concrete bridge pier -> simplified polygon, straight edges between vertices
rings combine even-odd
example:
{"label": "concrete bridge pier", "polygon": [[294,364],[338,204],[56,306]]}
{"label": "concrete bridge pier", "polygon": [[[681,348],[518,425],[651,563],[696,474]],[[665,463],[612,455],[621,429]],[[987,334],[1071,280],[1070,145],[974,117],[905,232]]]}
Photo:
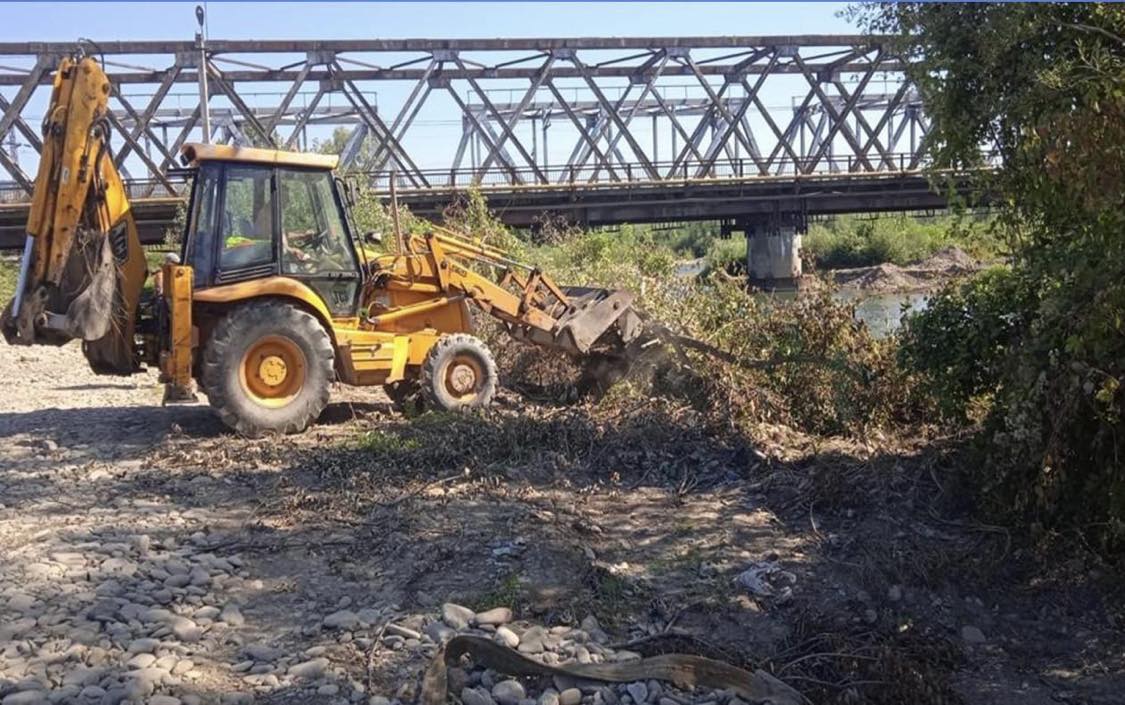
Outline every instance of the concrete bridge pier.
{"label": "concrete bridge pier", "polygon": [[747,222],[743,227],[747,241],[747,271],[750,284],[761,289],[794,289],[798,287],[802,274],[801,246],[802,234],[805,230],[804,219],[795,215],[783,215],[763,220]]}

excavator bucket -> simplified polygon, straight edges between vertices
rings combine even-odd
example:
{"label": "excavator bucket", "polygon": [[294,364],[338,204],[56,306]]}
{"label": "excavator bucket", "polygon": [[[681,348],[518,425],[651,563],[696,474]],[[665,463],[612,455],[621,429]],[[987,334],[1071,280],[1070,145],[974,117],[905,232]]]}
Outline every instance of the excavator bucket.
{"label": "excavator bucket", "polygon": [[45,128],[45,137],[27,225],[27,238],[15,296],[0,315],[0,330],[8,344],[60,345],[74,339],[84,340],[83,350],[94,372],[101,374],[128,374],[138,369],[133,340],[135,314],[146,276],[144,257],[121,177],[108,150],[107,102],[111,86],[101,67],[92,58],[79,56],[63,58],[56,73]]}

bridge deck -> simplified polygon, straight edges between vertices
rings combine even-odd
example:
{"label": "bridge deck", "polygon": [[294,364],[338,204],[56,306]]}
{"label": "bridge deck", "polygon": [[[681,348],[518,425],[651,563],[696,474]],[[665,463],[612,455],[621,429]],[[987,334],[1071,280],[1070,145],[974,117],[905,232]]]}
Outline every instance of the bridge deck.
{"label": "bridge deck", "polygon": [[[939,209],[947,206],[946,192],[934,189],[929,176],[919,171],[902,172],[759,176],[549,184],[485,185],[478,187],[500,219],[509,226],[526,227],[534,224],[545,213],[559,214],[572,221],[592,226],[617,224],[729,219],[760,220],[778,213],[795,213],[809,215]],[[133,207],[143,242],[150,244],[161,242],[183,199],[178,197],[161,196],[134,198]],[[425,189],[400,189],[398,201],[423,217],[439,218],[443,209],[465,192],[464,187],[437,187]],[[1,203],[0,208],[0,248],[21,247],[27,203]],[[967,174],[937,174],[933,176],[952,179],[955,190],[964,191]]]}

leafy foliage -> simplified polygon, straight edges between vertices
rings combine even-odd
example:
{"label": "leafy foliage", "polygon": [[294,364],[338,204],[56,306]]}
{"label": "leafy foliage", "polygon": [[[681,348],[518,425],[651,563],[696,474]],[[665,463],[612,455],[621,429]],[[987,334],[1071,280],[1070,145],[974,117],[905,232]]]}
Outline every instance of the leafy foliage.
{"label": "leafy foliage", "polygon": [[[686,349],[686,360],[674,355],[654,361],[611,391],[601,404],[624,406],[660,399],[687,403],[716,426],[745,428],[760,421],[789,424],[814,433],[856,435],[927,416],[925,399],[913,393],[914,380],[896,364],[895,340],[876,340],[865,326],[855,320],[852,306],[835,300],[829,288],[794,298],[770,297],[749,291],[744,280],[719,272],[702,277],[676,275],[677,255],[648,229],[624,226],[615,232],[595,231],[583,233],[558,246],[531,249],[528,257],[562,284],[587,285],[629,290],[637,295],[637,304],[649,320],[665,323],[676,332],[703,341],[729,354],[728,360]],[[493,344],[503,377],[512,385],[539,387],[579,371],[548,352],[515,348],[506,338]]]}
{"label": "leafy foliage", "polygon": [[802,242],[804,250],[820,268],[830,269],[869,266],[885,263],[904,265],[921,260],[946,247],[958,246],[978,258],[994,258],[1000,248],[992,231],[990,219],[948,216],[928,219],[915,218],[902,215],[885,215],[875,219],[842,216],[829,221],[812,223]]}
{"label": "leafy foliage", "polygon": [[[986,184],[998,196],[1013,257],[1012,275],[1017,292],[1007,304],[1013,327],[1002,364],[982,366],[968,355],[945,376],[953,400],[971,388],[995,387],[995,400],[982,444],[991,473],[981,479],[994,507],[1048,528],[1080,527],[1109,550],[1125,548],[1125,429],[1121,388],[1125,375],[1125,38],[1125,7],[1109,4],[975,5],[907,3],[864,6],[855,11],[870,30],[897,34],[895,50],[909,60],[933,122],[929,144],[938,166],[973,166],[981,163],[980,144],[993,145],[1003,166]],[[937,301],[932,315],[936,321],[958,303],[952,291]],[[977,352],[987,359],[996,340],[985,335]],[[988,319],[989,296],[977,301]]]}
{"label": "leafy foliage", "polygon": [[996,391],[1009,355],[1028,325],[1030,293],[1023,288],[1024,282],[1005,267],[994,267],[967,281],[952,284],[932,298],[926,311],[906,317],[900,336],[899,360],[904,367],[918,371],[924,390],[933,396],[944,418],[959,422],[968,422],[974,401],[989,401]]}

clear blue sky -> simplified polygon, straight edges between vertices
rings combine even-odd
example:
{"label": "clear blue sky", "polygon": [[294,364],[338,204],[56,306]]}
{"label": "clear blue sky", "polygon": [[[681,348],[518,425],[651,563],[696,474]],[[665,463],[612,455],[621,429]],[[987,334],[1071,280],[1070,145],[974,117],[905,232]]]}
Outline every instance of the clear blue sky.
{"label": "clear blue sky", "polygon": [[[845,33],[853,30],[838,14],[845,3],[579,3],[521,2],[499,3],[299,3],[267,3],[207,2],[210,37],[230,39],[404,37],[616,36],[655,35]],[[73,40],[82,35],[96,39],[191,39],[195,29],[194,2],[5,3],[0,35],[1,41]]]}
{"label": "clear blue sky", "polygon": [[[246,3],[206,2],[210,39],[454,38],[461,37],[771,35],[857,32],[841,15],[845,3],[580,3],[576,2],[442,3]],[[167,39],[191,40],[196,29],[195,2],[59,3],[4,3],[0,41],[73,41],[80,37],[102,40]],[[461,130],[459,112],[447,96],[429,99],[404,141],[423,168],[448,168]],[[780,77],[767,83],[761,95],[769,105],[787,106],[794,96],[809,90],[800,77]],[[399,82],[378,82],[364,86],[381,110],[393,115],[412,86]],[[552,125],[552,137],[547,155],[552,163],[562,163],[579,137],[565,124]],[[272,84],[239,88],[263,93],[247,99],[252,105],[275,106],[287,86]],[[162,107],[192,107],[196,98],[191,85],[178,85]],[[46,104],[47,91],[43,87],[24,114],[36,124]],[[123,60],[145,66],[167,66],[169,58],[131,57]],[[245,58],[277,66],[293,60],[258,56]],[[310,140],[326,138],[330,127],[310,128]],[[21,163],[30,168],[35,154],[20,146]],[[668,158],[671,134],[661,137],[661,158]],[[130,86],[141,106],[146,102],[141,96],[152,87]],[[307,85],[294,104],[303,105],[315,88]],[[668,91],[698,91],[699,85],[670,87]],[[0,64],[20,65],[16,57],[0,57]],[[646,141],[644,125],[636,125],[637,138]],[[321,106],[343,102],[343,98],[331,96]],[[228,104],[219,96],[211,104],[217,108]],[[494,80],[487,88],[509,88]],[[521,123],[518,130],[530,133],[530,126]],[[3,89],[9,98],[16,89]]]}

